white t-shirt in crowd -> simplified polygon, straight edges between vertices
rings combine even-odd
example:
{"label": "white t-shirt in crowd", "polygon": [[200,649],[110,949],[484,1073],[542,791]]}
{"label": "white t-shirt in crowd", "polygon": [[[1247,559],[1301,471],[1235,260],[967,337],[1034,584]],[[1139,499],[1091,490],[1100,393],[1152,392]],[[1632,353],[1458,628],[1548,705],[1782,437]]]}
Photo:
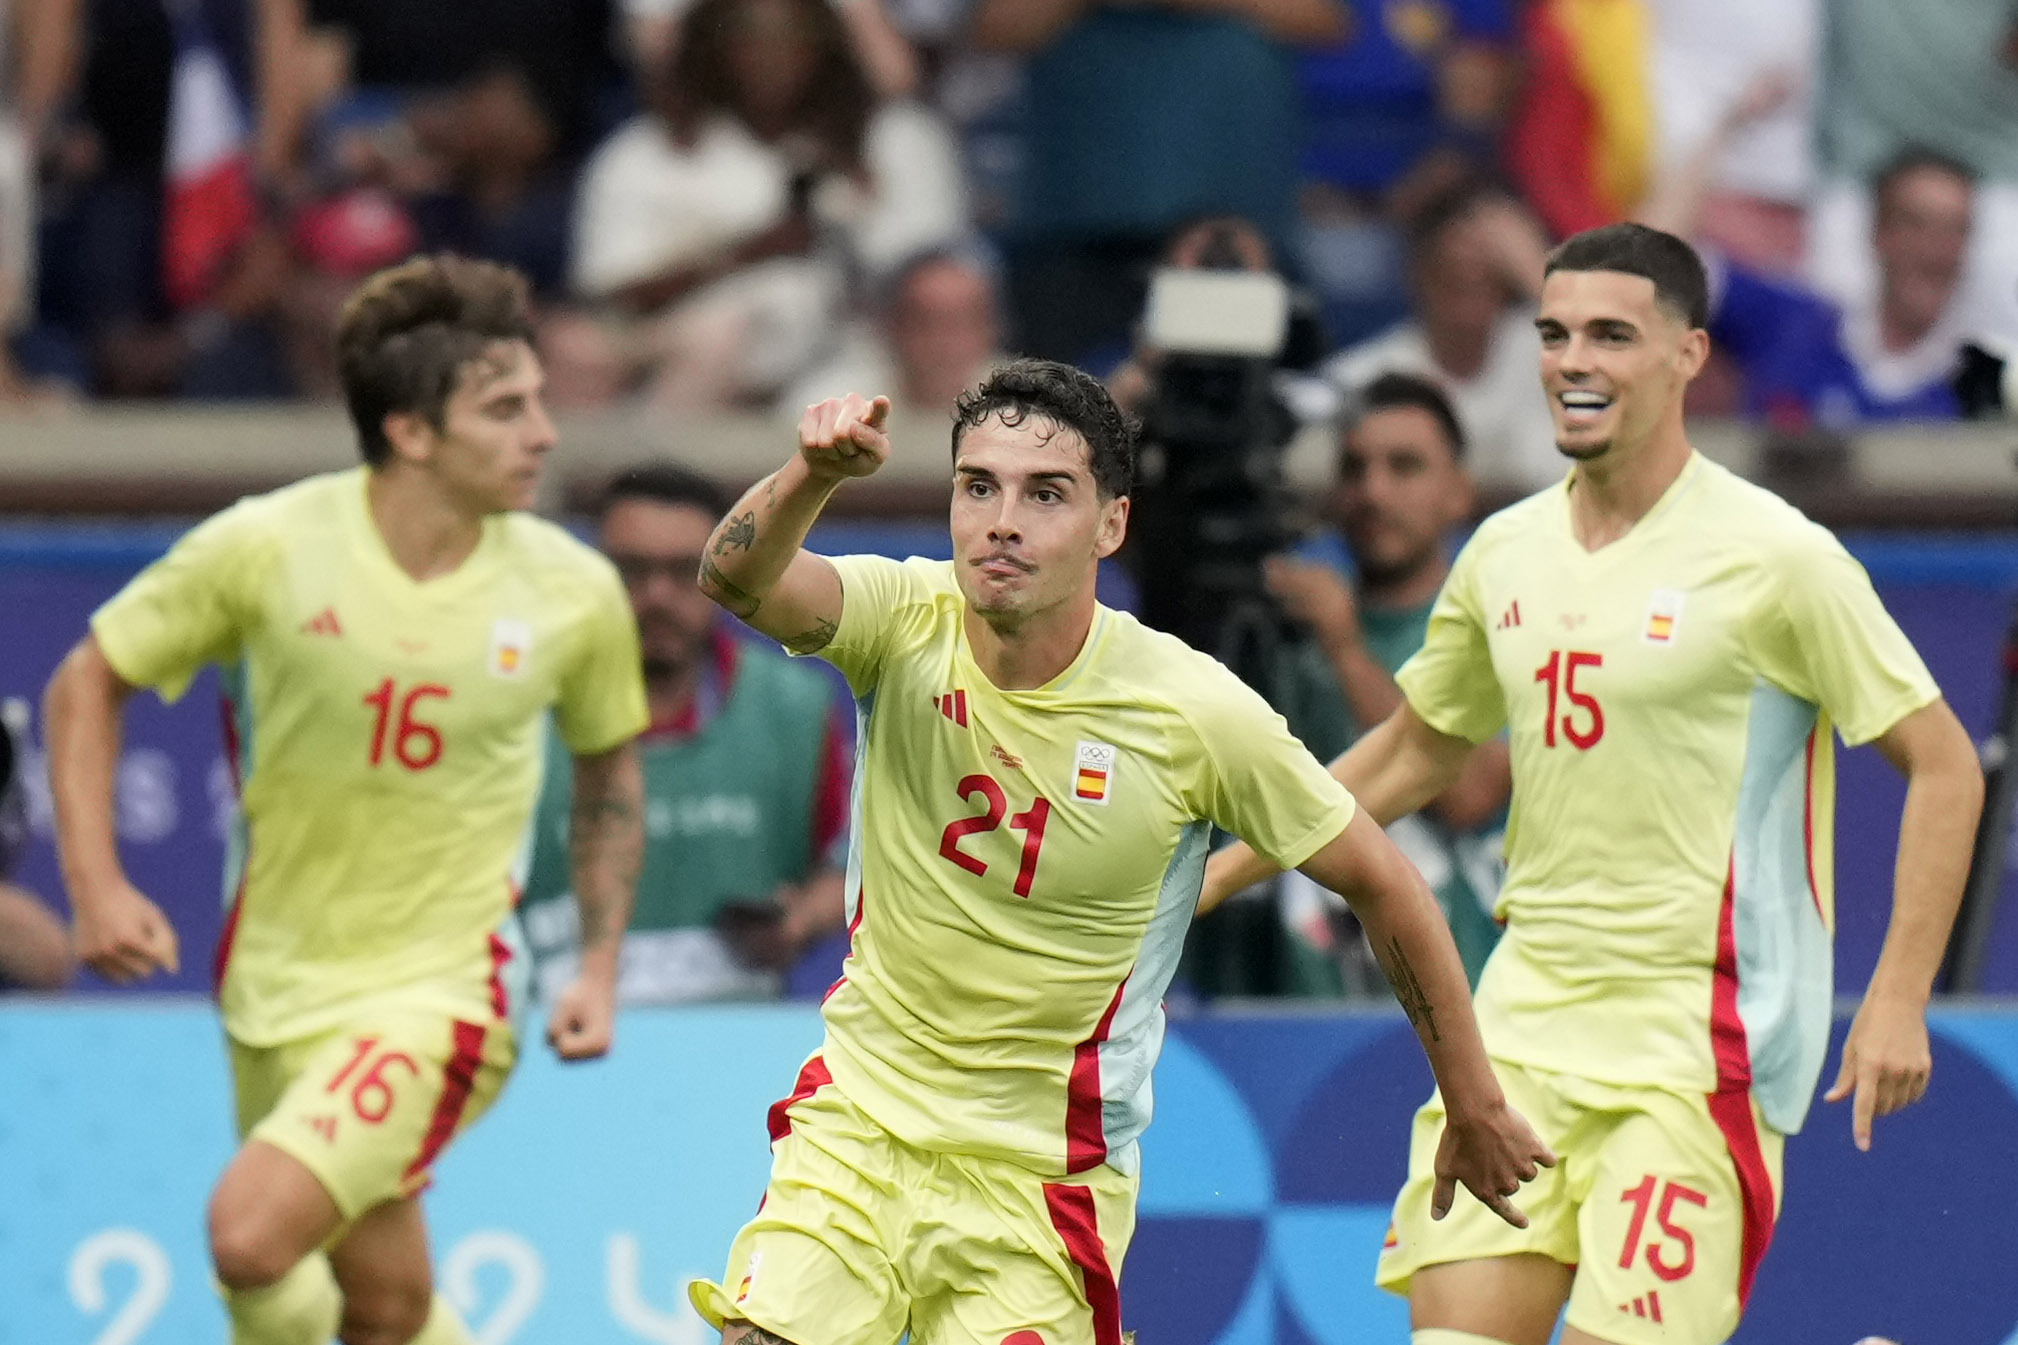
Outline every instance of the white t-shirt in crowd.
{"label": "white t-shirt in crowd", "polygon": [[1759,76],[1768,71],[1786,72],[1796,85],[1787,102],[1737,135],[1717,165],[1710,184],[1713,188],[1795,205],[1806,201],[1816,179],[1813,130],[1822,38],[1821,0],[1653,0],[1652,90],[1659,162],[1672,167],[1688,160],[1714,130],[1718,121]]}

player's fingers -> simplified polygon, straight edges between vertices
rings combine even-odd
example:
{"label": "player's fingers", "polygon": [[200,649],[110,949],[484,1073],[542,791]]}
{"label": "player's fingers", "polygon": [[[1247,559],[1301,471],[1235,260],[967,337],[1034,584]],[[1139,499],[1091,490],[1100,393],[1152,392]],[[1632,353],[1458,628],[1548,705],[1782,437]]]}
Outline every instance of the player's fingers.
{"label": "player's fingers", "polygon": [[1560,1161],[1558,1156],[1551,1148],[1544,1144],[1540,1149],[1540,1154],[1535,1161],[1543,1168],[1555,1168]]}
{"label": "player's fingers", "polygon": [[1432,1196],[1431,1211],[1433,1219],[1441,1220],[1448,1214],[1453,1204],[1457,1183],[1454,1177],[1446,1174],[1437,1177]]}
{"label": "player's fingers", "polygon": [[1846,1042],[1840,1064],[1838,1076],[1824,1097],[1825,1102],[1838,1102],[1850,1096],[1855,1083],[1855,1059],[1851,1049]]}
{"label": "player's fingers", "polygon": [[864,423],[879,430],[884,427],[891,409],[891,398],[879,394],[870,403],[863,417]]}
{"label": "player's fingers", "polygon": [[1871,1146],[1872,1124],[1877,1101],[1877,1086],[1875,1080],[1860,1079],[1855,1089],[1853,1104],[1853,1140],[1860,1151],[1868,1152]]}
{"label": "player's fingers", "polygon": [[818,402],[805,407],[799,420],[798,433],[802,446],[812,447],[816,440],[822,407]]}
{"label": "player's fingers", "polygon": [[173,928],[164,920],[155,925],[152,953],[156,961],[171,975],[179,973],[179,942]]}
{"label": "player's fingers", "polygon": [[1505,1194],[1495,1194],[1488,1197],[1482,1197],[1483,1202],[1499,1217],[1514,1228],[1521,1229],[1527,1228],[1529,1222],[1526,1215]]}

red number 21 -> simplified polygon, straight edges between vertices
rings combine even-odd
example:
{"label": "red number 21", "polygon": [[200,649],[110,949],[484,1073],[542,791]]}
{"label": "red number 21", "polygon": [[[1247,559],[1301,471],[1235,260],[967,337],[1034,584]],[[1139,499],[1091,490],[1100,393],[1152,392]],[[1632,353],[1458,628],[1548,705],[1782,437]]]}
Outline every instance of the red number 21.
{"label": "red number 21", "polygon": [[[1605,726],[1603,710],[1595,696],[1576,689],[1576,677],[1579,667],[1602,667],[1603,657],[1599,652],[1551,651],[1546,663],[1535,674],[1534,681],[1546,683],[1548,690],[1548,706],[1545,721],[1545,745],[1552,748],[1557,745],[1558,724],[1572,746],[1586,752],[1603,737]],[[1558,719],[1559,698],[1566,698],[1572,706],[1585,711],[1589,716],[1587,725],[1579,727],[1570,712],[1563,712]]]}
{"label": "red number 21", "polygon": [[[988,863],[960,850],[960,842],[968,835],[991,832],[1001,826],[1009,804],[999,784],[988,775],[975,774],[962,778],[956,790],[964,800],[979,795],[987,806],[984,813],[953,820],[943,831],[939,855],[978,877],[987,873]],[[1034,879],[1050,811],[1049,801],[1038,795],[1028,810],[1006,819],[1009,828],[1025,832],[1020,865],[1012,890],[1019,897],[1028,898]]]}

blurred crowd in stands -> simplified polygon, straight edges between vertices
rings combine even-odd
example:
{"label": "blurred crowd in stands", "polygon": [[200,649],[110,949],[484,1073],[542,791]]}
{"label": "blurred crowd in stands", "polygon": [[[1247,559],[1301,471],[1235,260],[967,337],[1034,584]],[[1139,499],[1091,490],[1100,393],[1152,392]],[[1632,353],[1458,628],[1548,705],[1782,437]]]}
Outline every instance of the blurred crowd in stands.
{"label": "blurred crowd in stands", "polygon": [[1545,247],[1570,231],[1630,216],[1689,234],[1714,260],[1720,365],[1698,391],[1702,411],[1756,416],[1786,430],[1959,414],[1952,382],[1961,345],[2018,336],[2018,9],[2003,0],[995,0],[0,0],[0,397],[42,403],[85,398],[318,398],[334,391],[328,335],[341,296],[366,272],[418,250],[453,249],[518,265],[538,288],[554,400],[570,408],[641,399],[677,409],[789,409],[832,389],[872,385],[933,407],[1005,349],[1070,359],[1106,373],[1127,360],[1149,269],[1185,225],[1208,216],[1242,218],[1320,313],[1328,352],[1309,372],[1345,392],[1385,371],[1430,376],[1456,400],[1483,476],[1523,482],[1555,469],[1526,323]]}

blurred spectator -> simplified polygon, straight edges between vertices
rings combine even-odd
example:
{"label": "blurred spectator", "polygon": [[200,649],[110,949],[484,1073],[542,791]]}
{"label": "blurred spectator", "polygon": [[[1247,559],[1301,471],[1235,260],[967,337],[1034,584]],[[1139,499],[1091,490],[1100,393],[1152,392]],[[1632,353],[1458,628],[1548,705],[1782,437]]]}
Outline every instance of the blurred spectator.
{"label": "blurred spectator", "polygon": [[[840,927],[843,917],[841,858],[852,767],[827,678],[771,649],[737,639],[695,583],[706,540],[731,503],[713,483],[668,463],[634,468],[615,479],[601,506],[600,545],[623,575],[638,622],[652,725],[638,741],[646,789],[646,847],[633,918],[622,949],[618,994],[627,1003],[776,996],[783,973],[817,940]],[[535,849],[521,910],[545,996],[572,978],[577,908],[567,896],[571,775],[557,739],[535,828]]]}
{"label": "blurred spectator", "polygon": [[[904,34],[894,25],[883,0],[831,0],[846,24],[857,56],[878,96],[885,99],[911,98],[920,91],[919,57]],[[670,69],[683,18],[695,0],[622,0],[633,67],[648,84]]]}
{"label": "blurred spectator", "polygon": [[795,418],[810,404],[851,392],[886,393],[900,413],[949,414],[955,399],[1006,358],[1001,345],[1002,329],[997,270],[992,260],[973,247],[929,249],[903,265],[889,283],[874,324],[853,323],[833,357],[792,385],[778,401],[779,412]]}
{"label": "blurred spectator", "polygon": [[[1960,285],[1973,219],[1976,184],[1968,168],[1932,151],[1909,150],[1880,170],[1870,183],[1874,206],[1870,248],[1877,262],[1878,285],[1861,300],[1840,306],[1795,283],[1764,277],[1712,249],[1708,250],[1713,289],[1710,329],[1714,344],[1734,358],[1742,373],[1744,410],[1784,428],[1843,427],[1870,420],[1954,419],[1962,409],[1953,388],[1964,342],[1980,333],[1971,329]],[[1685,237],[1697,237],[1707,165],[1715,160],[1761,102],[1747,96],[1723,120],[1692,161],[1665,179],[1641,213],[1642,221]]]}
{"label": "blurred spectator", "polygon": [[1539,344],[1532,325],[1548,243],[1533,217],[1511,198],[1492,190],[1467,186],[1433,203],[1412,223],[1409,272],[1413,317],[1389,332],[1342,352],[1325,365],[1324,373],[1350,397],[1384,372],[1404,372],[1430,379],[1451,399],[1465,434],[1473,475],[1489,486],[1531,489],[1559,478],[1564,470],[1539,378]]}
{"label": "blurred spectator", "polygon": [[70,936],[62,921],[33,894],[8,881],[28,838],[24,793],[19,776],[21,756],[18,746],[24,739],[31,712],[23,701],[11,699],[0,706],[0,990],[58,990],[68,984],[75,970]]}
{"label": "blurred spectator", "polygon": [[[1392,676],[1425,640],[1432,607],[1449,570],[1455,532],[1471,520],[1476,494],[1464,464],[1464,436],[1451,405],[1432,382],[1412,375],[1391,373],[1376,377],[1361,394],[1343,434],[1332,508],[1356,570],[1351,582],[1333,565],[1281,556],[1270,563],[1266,580],[1286,615],[1306,629],[1310,637],[1287,657],[1275,702],[1298,737],[1319,757],[1331,760],[1402,702]],[[1499,934],[1491,913],[1498,889],[1497,870],[1511,777],[1506,743],[1501,739],[1475,750],[1451,788],[1421,812],[1388,828],[1436,891],[1474,985]],[[1292,929],[1336,962],[1351,993],[1377,993],[1380,983],[1374,963],[1361,946],[1343,901],[1293,874],[1285,876],[1281,900]]]}
{"label": "blurred spectator", "polygon": [[652,399],[670,406],[707,407],[767,400],[816,359],[832,339],[851,268],[874,283],[910,253],[965,231],[964,204],[956,156],[941,125],[916,104],[878,103],[842,21],[826,0],[696,0],[652,111],[626,125],[598,150],[586,171],[577,206],[573,265],[576,292],[605,306],[602,322],[573,325],[548,348],[563,365],[555,377],[566,389],[625,388],[642,379]]}
{"label": "blurred spectator", "polygon": [[300,124],[296,82],[302,19],[295,0],[195,0],[173,8],[151,0],[57,0],[32,14],[23,53],[23,120],[51,179],[43,201],[46,249],[40,260],[43,321],[87,346],[98,390],[113,395],[278,396],[290,390],[273,323],[287,277],[285,244],[260,201],[258,183],[281,184],[289,178]]}
{"label": "blurred spectator", "polygon": [[1849,179],[1866,180],[1906,148],[1923,146],[1966,164],[1984,179],[2018,181],[2018,10],[2004,0],[1833,0],[1828,9],[1819,146],[1826,171]]}
{"label": "blurred spectator", "polygon": [[1025,158],[1012,221],[1011,288],[1015,345],[1031,354],[1081,362],[1121,351],[1142,305],[1148,268],[1178,224],[1203,214],[1234,214],[1258,223],[1280,252],[1292,239],[1302,133],[1294,48],[1336,44],[1346,35],[1349,10],[1340,0],[1145,0],[1125,5],[1092,4],[1087,0],[976,0],[971,31],[977,45],[1028,56]]}

